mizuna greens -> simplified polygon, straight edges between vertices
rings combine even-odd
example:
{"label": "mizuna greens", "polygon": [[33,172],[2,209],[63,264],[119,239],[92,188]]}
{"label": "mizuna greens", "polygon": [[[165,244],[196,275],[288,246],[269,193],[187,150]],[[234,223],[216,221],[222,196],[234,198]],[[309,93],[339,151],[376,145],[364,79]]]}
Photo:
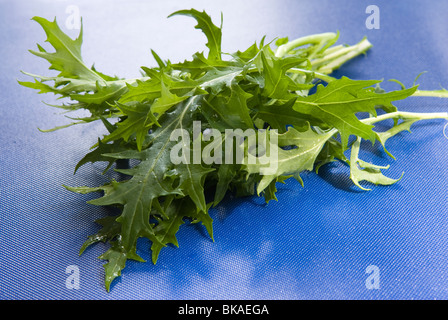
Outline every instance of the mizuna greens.
{"label": "mizuna greens", "polygon": [[[349,60],[367,51],[372,44],[365,38],[355,45],[336,45],[339,33],[316,34],[290,41],[286,37],[267,44],[264,38],[242,51],[224,55],[221,46],[221,27],[216,26],[207,13],[192,9],[178,11],[169,16],[185,15],[194,18],[207,39],[207,53],[197,51],[191,59],[176,63],[162,59],[152,50],[157,66],[141,68],[142,78],[126,79],[104,74],[84,63],[81,56],[82,28],[77,39],[71,39],[59,28],[56,19],[52,22],[40,17],[33,18],[43,29],[54,52],[48,52],[40,45],[31,53],[48,61],[56,76],[43,76],[24,73],[34,78],[34,82],[18,81],[21,85],[63,98],[63,104],[54,106],[65,111],[88,110],[88,117],[70,117],[73,122],[47,131],[51,131],[71,125],[101,121],[107,134],[92,142],[93,146],[77,164],[75,170],[88,163],[106,162],[105,173],[112,168],[127,177],[101,186],[65,187],[80,194],[99,192],[101,196],[88,202],[93,205],[118,207],[119,213],[98,220],[101,229],[82,245],[80,254],[89,246],[98,242],[108,243],[111,247],[98,258],[105,260],[105,285],[108,292],[113,280],[120,275],[128,259],[144,261],[136,252],[137,239],[144,237],[151,241],[152,261],[156,263],[161,249],[170,244],[178,246],[176,234],[184,222],[201,223],[213,240],[213,221],[209,213],[210,208],[219,204],[228,191],[239,196],[263,196],[266,201],[276,200],[276,185],[292,177],[303,183],[299,174],[306,170],[317,170],[329,162],[340,161],[350,167],[350,178],[357,187],[368,190],[366,184],[390,185],[399,180],[383,175],[385,168],[359,159],[361,140],[379,141],[386,153],[393,157],[384,147],[388,139],[409,128],[416,121],[427,119],[448,119],[448,113],[410,113],[397,110],[392,102],[414,96],[429,96],[448,97],[447,90],[421,91],[415,86],[386,93],[380,86],[381,80],[356,80],[345,77],[335,79],[330,73]],[[180,128],[194,138],[182,144],[191,149],[198,140],[202,155],[217,156],[209,151],[223,144],[227,129],[270,132],[277,142],[269,151],[277,154],[275,169],[261,175],[263,163],[231,163],[187,160],[174,164],[170,155],[180,141],[172,139],[172,132]],[[387,131],[377,132],[374,124],[392,118],[395,124]],[[237,146],[246,156],[254,146],[247,137]],[[203,139],[211,129],[219,133],[211,139]],[[201,124],[199,136],[193,134],[195,122]]]}

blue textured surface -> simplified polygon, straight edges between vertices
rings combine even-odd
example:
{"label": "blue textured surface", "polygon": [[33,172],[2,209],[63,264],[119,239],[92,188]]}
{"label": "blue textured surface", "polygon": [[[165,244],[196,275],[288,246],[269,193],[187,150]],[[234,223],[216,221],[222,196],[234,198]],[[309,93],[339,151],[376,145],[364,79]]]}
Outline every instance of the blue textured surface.
{"label": "blue textured surface", "polygon": [[[367,147],[363,154],[365,160],[391,165],[388,175],[396,178],[405,170],[404,178],[392,187],[374,187],[372,192],[359,192],[349,181],[347,168],[338,164],[327,165],[320,174],[303,174],[304,188],[292,180],[280,187],[277,202],[264,205],[263,200],[254,198],[236,199],[229,198],[213,210],[215,243],[211,242],[199,226],[183,226],[178,234],[179,248],[170,247],[162,250],[158,264],[129,262],[120,280],[114,282],[111,293],[106,293],[103,284],[103,261],[96,259],[107,247],[95,245],[78,258],[78,250],[83,241],[98,228],[92,221],[106,214],[102,209],[84,204],[89,197],[67,192],[61,185],[97,185],[105,181],[101,165],[85,165],[73,176],[74,165],[103,131],[100,125],[77,126],[52,133],[40,133],[36,127],[49,128],[64,122],[64,118],[40,101],[52,102],[52,96],[38,96],[36,92],[19,86],[15,79],[26,79],[18,70],[46,75],[48,64],[26,51],[45,40],[44,32],[30,18],[36,14],[50,19],[56,16],[62,25],[68,16],[66,9],[73,1],[1,1],[0,5],[0,129],[0,298],[7,299],[448,299],[448,234],[447,205],[448,175],[448,141],[443,134],[444,121],[428,121],[414,125],[412,134],[406,132],[388,141],[388,149],[398,158],[394,162],[381,151]],[[279,36],[297,37],[313,33],[340,30],[340,43],[356,43],[366,34],[374,46],[368,54],[349,63],[335,74],[358,79],[398,79],[409,86],[420,71],[428,71],[419,80],[422,89],[437,89],[441,85],[448,86],[447,21],[448,1],[375,1],[380,9],[380,30],[368,30],[365,26],[367,1],[231,1],[76,1],[84,22],[83,58],[101,71],[125,77],[139,76],[140,65],[155,65],[149,49],[172,61],[183,60],[205,45],[203,35],[193,28],[195,22],[183,17],[165,19],[172,11],[185,8],[205,9],[218,22],[221,10],[224,16],[223,49],[229,52],[246,47],[265,35],[270,39]],[[448,102],[435,98],[411,98],[396,104],[404,111],[440,112],[448,110]],[[80,288],[70,290],[65,287],[65,268],[76,264],[80,271]],[[366,268],[371,264],[380,269],[380,289],[366,289]],[[149,260],[149,243],[141,240],[138,253]],[[386,83],[388,89],[398,88],[395,83]],[[64,30],[75,37],[77,30]]]}

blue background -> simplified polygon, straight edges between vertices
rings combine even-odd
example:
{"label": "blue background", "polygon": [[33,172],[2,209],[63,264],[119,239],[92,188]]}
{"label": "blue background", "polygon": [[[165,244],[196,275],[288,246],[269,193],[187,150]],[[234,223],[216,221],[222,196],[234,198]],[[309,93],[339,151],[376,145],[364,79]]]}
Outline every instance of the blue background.
{"label": "blue background", "polygon": [[[157,265],[129,261],[120,279],[114,282],[110,294],[104,290],[102,261],[96,258],[108,248],[102,244],[91,247],[80,258],[77,251],[88,235],[99,229],[92,221],[107,214],[103,209],[85,204],[92,196],[81,196],[66,191],[61,184],[96,186],[109,178],[101,175],[102,164],[86,165],[73,175],[74,166],[103,132],[101,124],[81,125],[44,135],[36,127],[47,129],[67,121],[58,111],[43,104],[55,102],[53,96],[38,96],[35,91],[19,86],[16,80],[28,80],[19,70],[47,75],[48,63],[28,53],[37,43],[44,44],[45,34],[31,18],[36,14],[52,20],[56,16],[64,31],[74,37],[79,31],[65,28],[67,6],[77,5],[83,18],[84,28],[83,58],[102,72],[127,77],[139,76],[139,66],[155,64],[149,49],[153,49],[164,59],[179,61],[204,48],[205,38],[194,26],[196,22],[185,17],[165,18],[175,10],[187,8],[205,9],[217,24],[223,12],[223,50],[229,52],[244,49],[264,35],[269,39],[286,36],[291,39],[309,34],[340,30],[340,43],[354,44],[366,35],[374,45],[367,55],[354,59],[334,74],[359,79],[398,79],[409,86],[420,72],[427,71],[419,80],[422,89],[437,89],[448,84],[448,53],[447,1],[315,1],[24,1],[0,1],[0,298],[7,299],[448,299],[447,142],[443,132],[445,121],[439,120],[421,122],[414,125],[411,133],[405,132],[388,141],[388,149],[398,158],[394,162],[379,148],[366,147],[361,155],[365,161],[392,165],[386,174],[394,178],[405,172],[404,178],[397,184],[389,187],[374,187],[369,193],[356,189],[349,180],[347,167],[337,163],[324,167],[320,173],[303,173],[304,189],[293,179],[279,187],[278,201],[265,205],[263,199],[252,198],[236,199],[229,197],[213,211],[215,243],[211,242],[200,226],[184,225],[178,234],[180,248],[170,247],[162,250]],[[396,103],[403,111],[448,112],[448,100],[413,97]],[[380,30],[368,30],[365,25],[366,7],[375,3],[380,9]],[[80,289],[66,289],[66,266],[77,265],[80,271]],[[366,289],[366,267],[376,265],[380,271],[380,289]],[[150,261],[149,243],[139,241],[139,254]],[[397,84],[386,82],[386,89],[398,89]]]}

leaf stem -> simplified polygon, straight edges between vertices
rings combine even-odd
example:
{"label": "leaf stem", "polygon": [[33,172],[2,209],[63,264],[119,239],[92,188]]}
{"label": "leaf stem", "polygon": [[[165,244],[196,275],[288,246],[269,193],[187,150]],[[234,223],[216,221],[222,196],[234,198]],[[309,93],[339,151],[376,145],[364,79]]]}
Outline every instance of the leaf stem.
{"label": "leaf stem", "polygon": [[443,89],[441,90],[416,90],[412,96],[421,97],[433,97],[444,98],[448,98],[448,90]]}
{"label": "leaf stem", "polygon": [[422,113],[410,112],[398,111],[384,114],[376,117],[372,117],[359,120],[366,124],[372,124],[384,120],[397,118],[404,119],[430,120],[433,119],[444,119],[448,120],[448,112],[432,113]]}
{"label": "leaf stem", "polygon": [[316,44],[333,39],[337,36],[337,34],[333,32],[327,32],[329,33],[324,33],[311,35],[299,38],[298,38],[280,46],[277,49],[275,56],[280,58],[287,54],[290,51],[298,47],[308,44]]}
{"label": "leaf stem", "polygon": [[359,55],[364,53],[373,46],[372,45],[367,38],[363,38],[360,42],[354,45],[350,46],[342,47],[336,50],[329,51],[324,51],[323,58],[317,59],[311,61],[311,65],[317,70],[322,73],[329,74],[342,65],[348,61]]}
{"label": "leaf stem", "polygon": [[318,72],[304,69],[298,68],[292,68],[287,71],[292,73],[309,74],[314,75],[315,78],[326,81],[326,82],[330,82],[334,80],[335,80],[335,78],[323,73]]}

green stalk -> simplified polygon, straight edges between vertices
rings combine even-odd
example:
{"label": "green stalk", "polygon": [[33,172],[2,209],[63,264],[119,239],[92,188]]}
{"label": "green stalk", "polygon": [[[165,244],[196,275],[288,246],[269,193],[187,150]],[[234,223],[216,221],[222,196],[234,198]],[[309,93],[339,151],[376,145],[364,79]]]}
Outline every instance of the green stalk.
{"label": "green stalk", "polygon": [[[448,120],[448,112],[432,113],[425,113],[397,111],[398,112],[393,112],[384,114],[376,117],[371,117],[359,120],[365,124],[371,125],[378,122],[390,119],[394,119],[396,118],[408,120],[413,120],[411,119],[420,120],[424,120],[443,119]],[[338,129],[334,128],[327,132],[329,134],[334,135],[338,133]]]}
{"label": "green stalk", "polygon": [[[348,61],[361,54],[366,52],[372,45],[365,37],[358,43],[354,45],[348,46],[339,45],[327,48],[319,54],[321,58],[313,59],[314,56],[327,45],[327,46],[338,37],[337,33],[330,32],[328,33],[324,33],[311,35],[299,38],[291,41],[278,47],[276,51],[276,57],[283,57],[289,52],[299,47],[310,44],[315,46],[314,50],[308,55],[314,72],[314,76],[319,79],[329,82],[334,80],[334,78],[328,75]],[[300,74],[312,74],[313,71],[299,68],[293,68],[287,71],[293,73],[295,78]]]}
{"label": "green stalk", "polygon": [[291,41],[278,47],[276,53],[276,57],[282,57],[290,51],[295,49],[295,48],[309,44],[322,44],[337,37],[337,33],[329,32],[328,33],[324,33],[311,35],[299,38]]}
{"label": "green stalk", "polygon": [[289,72],[297,74],[309,74],[314,75],[315,78],[328,82],[334,81],[335,79],[335,78],[323,73],[318,72],[304,69],[296,68],[292,68],[287,71]]}
{"label": "green stalk", "polygon": [[367,38],[363,38],[360,42],[354,45],[345,47],[340,47],[339,49],[330,51],[330,53],[324,51],[322,58],[313,60],[311,62],[313,68],[322,73],[327,74],[331,73],[345,63],[350,60],[359,55],[364,53],[373,46],[372,45]]}
{"label": "green stalk", "polygon": [[448,90],[442,89],[440,90],[416,90],[412,96],[421,97],[431,97],[444,98],[448,98]]}
{"label": "green stalk", "polygon": [[384,120],[397,118],[402,119],[410,119],[423,120],[440,119],[444,119],[448,120],[448,112],[432,113],[422,113],[398,111],[394,112],[388,113],[375,117],[372,117],[359,120],[362,122],[369,125]]}

